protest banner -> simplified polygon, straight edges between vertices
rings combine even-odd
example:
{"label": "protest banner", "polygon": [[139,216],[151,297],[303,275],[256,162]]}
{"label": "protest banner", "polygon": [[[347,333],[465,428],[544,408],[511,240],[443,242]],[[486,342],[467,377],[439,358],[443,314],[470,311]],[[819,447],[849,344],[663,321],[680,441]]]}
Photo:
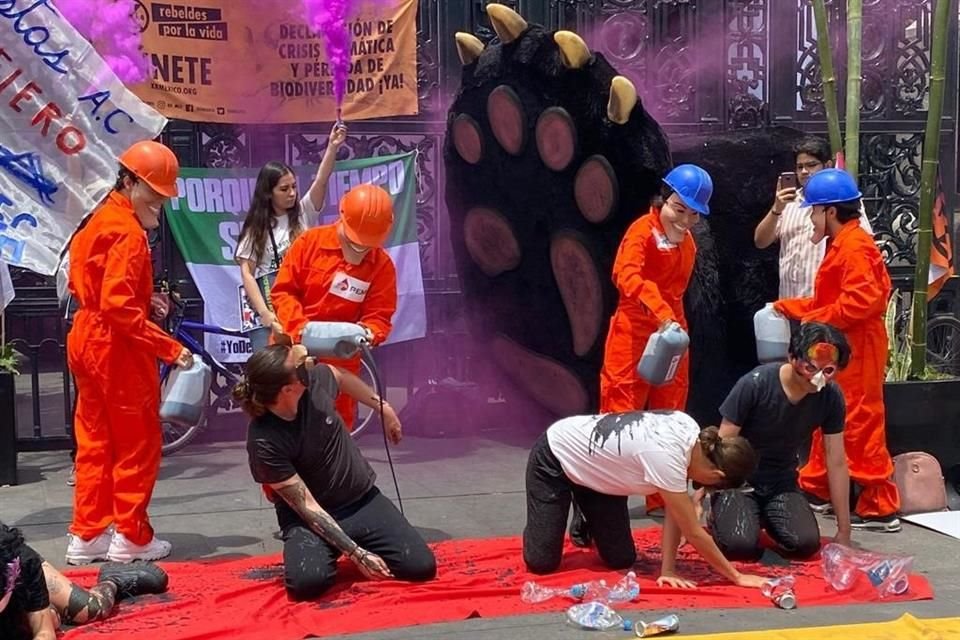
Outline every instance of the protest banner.
{"label": "protest banner", "polygon": [[[309,28],[303,1],[273,2],[266,11],[264,3],[235,0],[203,0],[199,2],[142,2],[137,16],[143,30],[143,43],[153,66],[153,78],[132,88],[143,100],[167,116],[194,121],[230,123],[291,123],[335,120],[333,79],[322,39]],[[350,22],[351,66],[342,116],[349,120],[417,114],[418,110],[416,34],[417,0],[381,0],[358,3],[359,15]]]}
{"label": "protest banner", "polygon": [[[167,209],[166,220],[204,303],[204,323],[238,330],[243,324],[240,299],[241,285],[240,270],[234,258],[240,232],[256,182],[257,169],[221,169],[183,168],[177,182],[178,194]],[[417,231],[416,210],[415,153],[404,154],[338,162],[328,184],[326,198],[319,220],[305,221],[310,227],[336,220],[338,201],[349,189],[363,183],[372,183],[384,187],[392,196],[395,212],[394,226],[385,246],[397,269],[398,306],[388,344],[426,336],[426,310]],[[250,342],[243,338],[205,334],[205,348],[221,362],[245,362],[250,352]],[[312,182],[317,168],[299,167],[297,171],[298,191],[302,195]]]}
{"label": "protest banner", "polygon": [[118,172],[117,156],[135,141],[155,138],[166,124],[166,119],[130,92],[93,48],[55,9],[49,0],[1,0],[0,5],[0,260],[46,275],[54,274],[64,245],[85,214],[89,213],[112,188]]}

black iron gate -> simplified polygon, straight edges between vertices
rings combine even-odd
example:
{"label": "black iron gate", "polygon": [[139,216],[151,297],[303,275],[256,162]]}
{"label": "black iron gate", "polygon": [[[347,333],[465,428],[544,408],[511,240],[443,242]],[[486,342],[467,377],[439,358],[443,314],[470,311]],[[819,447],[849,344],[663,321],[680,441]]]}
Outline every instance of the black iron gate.
{"label": "black iron gate", "polygon": [[[637,84],[645,106],[670,134],[719,132],[736,128],[781,124],[825,134],[819,61],[811,6],[803,0],[503,0],[531,21],[553,28],[575,30]],[[860,171],[868,212],[893,273],[906,274],[914,259],[913,246],[919,190],[920,156],[928,96],[930,35],[933,0],[864,0]],[[438,365],[462,372],[465,353],[452,353],[459,341],[447,338],[462,330],[457,318],[459,288],[450,249],[446,214],[439,185],[444,183],[441,151],[447,104],[461,76],[453,33],[465,30],[491,37],[483,0],[420,0],[417,49],[420,116],[352,123],[343,154],[351,158],[418,150],[418,228],[431,334],[436,343],[418,350]],[[251,167],[279,157],[292,164],[318,163],[329,123],[284,126],[226,126],[174,121],[163,135],[185,166]],[[30,385],[31,411],[21,418],[21,446],[38,446],[43,437],[62,437],[69,422],[69,380],[62,372],[62,334],[52,281],[17,271],[14,279],[20,295],[8,311],[8,328],[30,348],[30,381],[62,382],[63,416],[44,421],[40,407],[50,402],[39,383]],[[957,188],[957,11],[953,8],[945,109],[942,124],[942,175],[949,202],[956,202]],[[168,233],[163,233],[156,262],[160,271],[179,283],[184,291],[196,295],[186,269]],[[827,1],[842,106],[845,98],[844,1]],[[407,387],[421,383],[406,375]]]}

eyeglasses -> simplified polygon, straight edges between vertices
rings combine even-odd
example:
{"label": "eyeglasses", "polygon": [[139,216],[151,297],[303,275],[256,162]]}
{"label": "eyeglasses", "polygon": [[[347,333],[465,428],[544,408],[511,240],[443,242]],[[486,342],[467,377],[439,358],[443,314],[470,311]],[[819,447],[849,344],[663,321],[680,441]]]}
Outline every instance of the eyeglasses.
{"label": "eyeglasses", "polygon": [[306,363],[304,362],[295,367],[295,371],[296,381],[306,387],[309,386],[309,372],[306,367]]}

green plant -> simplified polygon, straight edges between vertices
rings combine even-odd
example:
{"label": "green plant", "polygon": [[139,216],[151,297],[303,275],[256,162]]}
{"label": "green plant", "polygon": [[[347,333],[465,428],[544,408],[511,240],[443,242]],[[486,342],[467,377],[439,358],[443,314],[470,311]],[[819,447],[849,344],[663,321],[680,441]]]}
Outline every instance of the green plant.
{"label": "green plant", "polygon": [[912,316],[912,335],[911,374],[918,378],[926,369],[926,352],[927,298],[932,230],[932,220],[939,161],[940,124],[943,107],[943,95],[948,35],[950,1],[940,0],[935,5],[932,27],[930,93],[927,118],[923,144],[920,198],[917,225],[916,260],[914,279],[914,290]]}
{"label": "green plant", "polygon": [[816,24],[817,36],[817,45],[821,66],[821,75],[823,87],[823,97],[832,153],[834,157],[843,150],[843,146],[837,101],[836,82],[829,36],[827,15],[824,0],[813,0],[813,7]]}
{"label": "green plant", "polygon": [[13,344],[0,343],[0,373],[8,373],[19,374],[19,367],[22,357],[20,353],[14,349]]}
{"label": "green plant", "polygon": [[848,51],[847,74],[846,123],[846,169],[854,178],[858,180],[859,154],[861,86],[862,81],[861,74],[862,61],[861,56],[862,24],[863,19],[862,0],[847,0],[847,35]]}

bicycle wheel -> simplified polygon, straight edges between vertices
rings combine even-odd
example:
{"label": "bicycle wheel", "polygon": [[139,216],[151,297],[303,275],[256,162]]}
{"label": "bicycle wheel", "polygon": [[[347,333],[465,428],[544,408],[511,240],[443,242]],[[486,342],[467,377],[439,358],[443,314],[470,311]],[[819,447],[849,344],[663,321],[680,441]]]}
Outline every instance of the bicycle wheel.
{"label": "bicycle wheel", "polygon": [[927,352],[928,366],[936,372],[956,376],[960,375],[960,320],[950,315],[938,315],[929,320],[927,326]]}
{"label": "bicycle wheel", "polygon": [[161,422],[162,442],[161,452],[163,456],[171,455],[177,452],[194,440],[197,435],[206,425],[208,418],[207,412],[204,412],[198,424],[190,427],[185,427],[167,422]]}
{"label": "bicycle wheel", "polygon": [[[356,439],[374,420],[379,415],[379,410],[372,409],[366,406],[355,402],[355,426],[351,434]],[[361,365],[359,377],[367,384],[379,395],[382,393],[374,377],[371,369],[366,361],[361,360]]]}

